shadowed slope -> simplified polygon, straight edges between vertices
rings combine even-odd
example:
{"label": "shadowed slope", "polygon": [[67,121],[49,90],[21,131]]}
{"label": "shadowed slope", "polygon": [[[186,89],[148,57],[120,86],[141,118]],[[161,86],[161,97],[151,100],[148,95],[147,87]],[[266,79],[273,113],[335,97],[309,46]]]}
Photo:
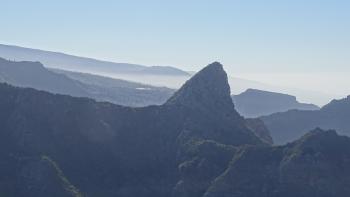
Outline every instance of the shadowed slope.
{"label": "shadowed slope", "polygon": [[269,130],[276,144],[283,144],[297,139],[313,128],[318,127],[325,129],[334,129],[341,134],[345,135],[350,136],[350,123],[349,119],[350,115],[350,96],[343,99],[338,100],[334,100],[320,109],[320,110],[311,111],[299,110],[291,110],[287,112],[280,113],[276,113],[268,116],[261,117],[265,124]]}
{"label": "shadowed slope", "polygon": [[[124,107],[107,103],[99,103],[89,99],[57,95],[31,89],[16,88],[6,85],[0,85],[0,156],[3,162],[0,166],[0,174],[10,174],[0,177],[0,191],[6,191],[5,196],[15,196],[12,192],[25,193],[29,197],[49,196],[49,191],[62,191],[62,186],[55,184],[62,180],[56,173],[46,170],[47,165],[41,165],[41,158],[43,154],[55,162],[70,185],[74,185],[74,191],[78,191],[89,196],[157,197],[170,196],[182,175],[178,169],[179,165],[194,157],[199,156],[204,152],[192,153],[192,148],[208,144],[223,155],[227,162],[232,155],[232,146],[247,144],[263,144],[246,126],[244,119],[237,114],[231,101],[226,75],[219,64],[215,63],[205,68],[185,84],[165,105],[140,108]],[[37,184],[44,182],[51,183],[44,191],[37,187],[28,187],[27,182],[18,181],[29,174],[26,180],[39,180]],[[212,160],[209,165],[218,165],[217,170],[210,173],[208,180],[212,179],[224,169],[225,162],[217,164]],[[65,195],[60,192],[60,196],[71,196],[71,191]],[[13,184],[1,185],[5,181]]]}

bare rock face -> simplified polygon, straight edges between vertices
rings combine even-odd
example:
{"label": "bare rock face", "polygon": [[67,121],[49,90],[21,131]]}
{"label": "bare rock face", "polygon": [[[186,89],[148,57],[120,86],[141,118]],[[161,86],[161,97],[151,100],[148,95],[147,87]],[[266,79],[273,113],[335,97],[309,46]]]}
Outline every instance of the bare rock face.
{"label": "bare rock face", "polygon": [[232,110],[233,106],[232,101],[230,97],[230,88],[227,79],[227,75],[220,63],[216,62],[210,64],[199,72],[189,80],[167,101],[166,105],[180,105],[188,107],[193,109],[200,110],[204,109],[213,112],[217,112],[222,113],[229,110]]}
{"label": "bare rock face", "polygon": [[230,89],[225,71],[220,63],[214,62],[200,71],[183,85],[165,104],[164,107],[181,110],[186,118],[184,124],[184,131],[181,136],[187,140],[191,138],[198,138],[214,140],[220,143],[233,145],[250,144],[257,144],[261,142],[245,124],[245,120],[236,111],[230,95]]}

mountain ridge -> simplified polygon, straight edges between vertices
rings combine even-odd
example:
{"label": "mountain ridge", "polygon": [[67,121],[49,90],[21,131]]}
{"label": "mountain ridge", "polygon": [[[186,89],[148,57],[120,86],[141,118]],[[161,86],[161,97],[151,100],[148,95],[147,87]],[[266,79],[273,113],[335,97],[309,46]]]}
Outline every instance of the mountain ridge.
{"label": "mountain ridge", "polygon": [[328,104],[323,107],[319,110],[312,111],[296,110],[291,110],[286,112],[276,113],[268,116],[264,116],[260,117],[264,122],[268,129],[269,129],[274,140],[278,144],[282,144],[293,141],[301,136],[313,128],[318,127],[325,129],[333,129],[337,130],[340,134],[349,136],[350,126],[348,119],[350,115],[350,97],[345,97],[347,98],[332,101]]}
{"label": "mountain ridge", "polygon": [[108,72],[124,74],[130,73],[138,75],[142,74],[163,75],[180,75],[189,76],[189,73],[173,67],[165,66],[147,66],[135,64],[127,63],[117,63],[109,61],[98,60],[93,58],[82,57],[73,55],[69,55],[61,52],[55,52],[29,48],[17,46],[0,44],[0,53],[2,57],[13,60],[20,61],[26,60],[29,61],[38,61],[42,62],[46,66],[52,68],[57,68],[72,71],[83,71],[91,73]]}
{"label": "mountain ridge", "polygon": [[247,89],[247,90],[237,95],[233,95],[232,98],[234,101],[237,111],[244,116],[250,118],[254,118],[265,115],[268,115],[279,112],[284,112],[290,110],[296,109],[305,110],[316,110],[321,109],[317,105],[302,103],[298,102],[296,97],[291,95],[280,93],[255,89]]}
{"label": "mountain ridge", "polygon": [[87,97],[95,99],[98,101],[107,101],[117,104],[138,107],[150,105],[159,105],[165,102],[174,91],[164,87],[157,87],[121,80],[87,74],[64,71],[59,71],[51,69],[47,69],[44,65],[38,62],[32,62],[26,61],[18,62],[10,61],[0,58],[0,81],[21,87],[30,87],[54,93],[65,94],[80,97]]}

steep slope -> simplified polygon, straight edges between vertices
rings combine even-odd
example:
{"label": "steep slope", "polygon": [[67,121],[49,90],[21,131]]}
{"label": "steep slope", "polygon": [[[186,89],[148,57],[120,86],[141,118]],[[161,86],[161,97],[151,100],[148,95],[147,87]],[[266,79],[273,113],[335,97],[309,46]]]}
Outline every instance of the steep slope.
{"label": "steep slope", "polygon": [[[176,195],[180,192],[192,193],[186,189],[192,182],[187,179],[192,170],[182,171],[184,164],[196,158],[203,160],[207,156],[209,167],[215,167],[205,175],[207,183],[220,174],[231,157],[235,150],[235,146],[247,144],[256,145],[263,144],[246,125],[245,120],[235,111],[230,95],[226,74],[219,63],[213,63],[205,68],[190,80],[164,105],[139,108],[124,107],[107,103],[100,103],[84,98],[74,98],[69,96],[55,95],[31,89],[16,88],[6,85],[0,85],[0,154],[1,158],[0,173],[0,191],[6,196],[19,196],[24,193],[29,197],[47,196],[57,192],[57,196],[108,196],[139,197],[152,196],[156,197]],[[201,195],[208,184],[200,187],[193,192]],[[44,191],[38,186],[44,183],[48,184]],[[204,150],[211,150],[212,154]],[[213,78],[217,80],[210,83]],[[199,170],[204,169],[199,165]],[[199,148],[199,152],[194,151]]]}
{"label": "steep slope", "polygon": [[294,109],[305,110],[318,110],[319,108],[318,106],[311,104],[306,104],[298,102],[295,96],[292,96],[284,94],[253,89],[249,89],[244,92],[238,95],[233,95],[232,97],[235,105],[238,112],[245,117],[252,118],[261,116],[268,115],[279,112],[283,112]]}
{"label": "steep slope", "polygon": [[190,76],[187,72],[171,67],[156,66],[150,67],[136,64],[118,63],[96,60],[96,59],[74,56],[62,53],[27,48],[0,44],[0,51],[1,57],[17,61],[37,61],[41,62],[46,66],[52,68],[56,68],[73,71],[77,71],[91,73],[100,73],[98,72],[107,73],[123,74],[146,75],[164,75],[173,76],[171,75]]}
{"label": "steep slope", "polygon": [[257,118],[249,118],[251,119],[246,119],[246,123],[247,127],[251,129],[255,135],[259,137],[260,139],[266,143],[271,145],[273,144],[273,140],[270,134],[270,132],[262,120]]}
{"label": "steep slope", "polygon": [[63,94],[80,97],[87,97],[95,99],[99,101],[108,101],[117,104],[137,107],[151,105],[159,105],[164,103],[171,95],[175,91],[170,89],[161,87],[156,87],[122,80],[114,79],[93,75],[64,71],[57,71],[53,72],[44,67],[40,62],[14,62],[5,60],[0,58],[0,82],[4,82],[21,87],[31,87],[39,90],[43,90],[54,93]]}
{"label": "steep slope", "polygon": [[350,193],[350,138],[337,135],[335,131],[324,131],[317,129],[307,134],[297,141],[285,146],[273,147],[244,147],[239,150],[231,162],[227,170],[218,178],[213,183],[210,188],[203,197],[220,197],[224,196],[247,197],[316,197],[347,197]]}
{"label": "steep slope", "polygon": [[293,141],[303,135],[308,131],[316,127],[320,127],[324,129],[335,129],[341,134],[346,135],[350,135],[350,124],[349,120],[350,114],[350,97],[339,100],[334,100],[330,103],[319,110],[313,111],[293,110],[286,112],[282,113],[278,113],[267,116],[261,117],[268,129],[269,129],[275,143],[280,144]]}
{"label": "steep slope", "polygon": [[0,70],[1,82],[5,82],[16,86],[23,87],[31,87],[35,88],[39,90],[43,90],[55,93],[72,95],[77,96],[87,96],[88,94],[84,89],[82,84],[76,81],[71,80],[63,75],[56,74],[48,71],[41,63],[37,62],[29,62],[25,61],[21,62],[16,62],[8,61],[4,59],[0,58]]}
{"label": "steep slope", "polygon": [[[245,120],[240,116],[234,108],[234,106],[230,97],[230,88],[227,81],[227,76],[221,64],[217,62],[214,62],[199,72],[183,85],[165,104],[166,107],[170,107],[178,109],[184,109],[194,115],[191,117],[202,117],[198,120],[193,119],[188,120],[188,124],[192,125],[200,121],[202,125],[196,125],[193,127],[202,127],[207,129],[198,131],[205,139],[208,134],[208,138],[215,140],[222,143],[235,145],[243,143],[257,143],[251,140],[255,137],[252,132],[247,132],[248,129],[245,124]],[[208,117],[209,122],[202,119],[204,116]],[[214,130],[217,130],[221,132],[211,132]],[[186,134],[191,135],[188,131]],[[204,132],[208,129],[208,133]],[[232,132],[233,129],[236,132]]]}

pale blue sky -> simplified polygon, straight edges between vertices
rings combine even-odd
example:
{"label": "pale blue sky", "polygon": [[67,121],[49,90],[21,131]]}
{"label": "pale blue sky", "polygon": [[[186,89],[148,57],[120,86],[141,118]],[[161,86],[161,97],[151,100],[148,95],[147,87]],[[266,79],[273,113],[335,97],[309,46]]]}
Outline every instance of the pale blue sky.
{"label": "pale blue sky", "polygon": [[58,51],[120,62],[138,63],[148,65],[170,65],[189,70],[197,70],[206,64],[215,60],[221,61],[230,72],[242,73],[261,72],[307,72],[350,71],[350,1],[344,0],[291,0],[287,1],[281,0],[243,0],[239,1],[231,0],[178,0],[174,1],[160,0],[137,1],[133,0],[97,0],[93,1],[85,0],[59,0],[55,1],[45,0],[0,0],[1,5],[0,20],[1,29],[0,34],[0,43],[17,45],[48,50]]}

